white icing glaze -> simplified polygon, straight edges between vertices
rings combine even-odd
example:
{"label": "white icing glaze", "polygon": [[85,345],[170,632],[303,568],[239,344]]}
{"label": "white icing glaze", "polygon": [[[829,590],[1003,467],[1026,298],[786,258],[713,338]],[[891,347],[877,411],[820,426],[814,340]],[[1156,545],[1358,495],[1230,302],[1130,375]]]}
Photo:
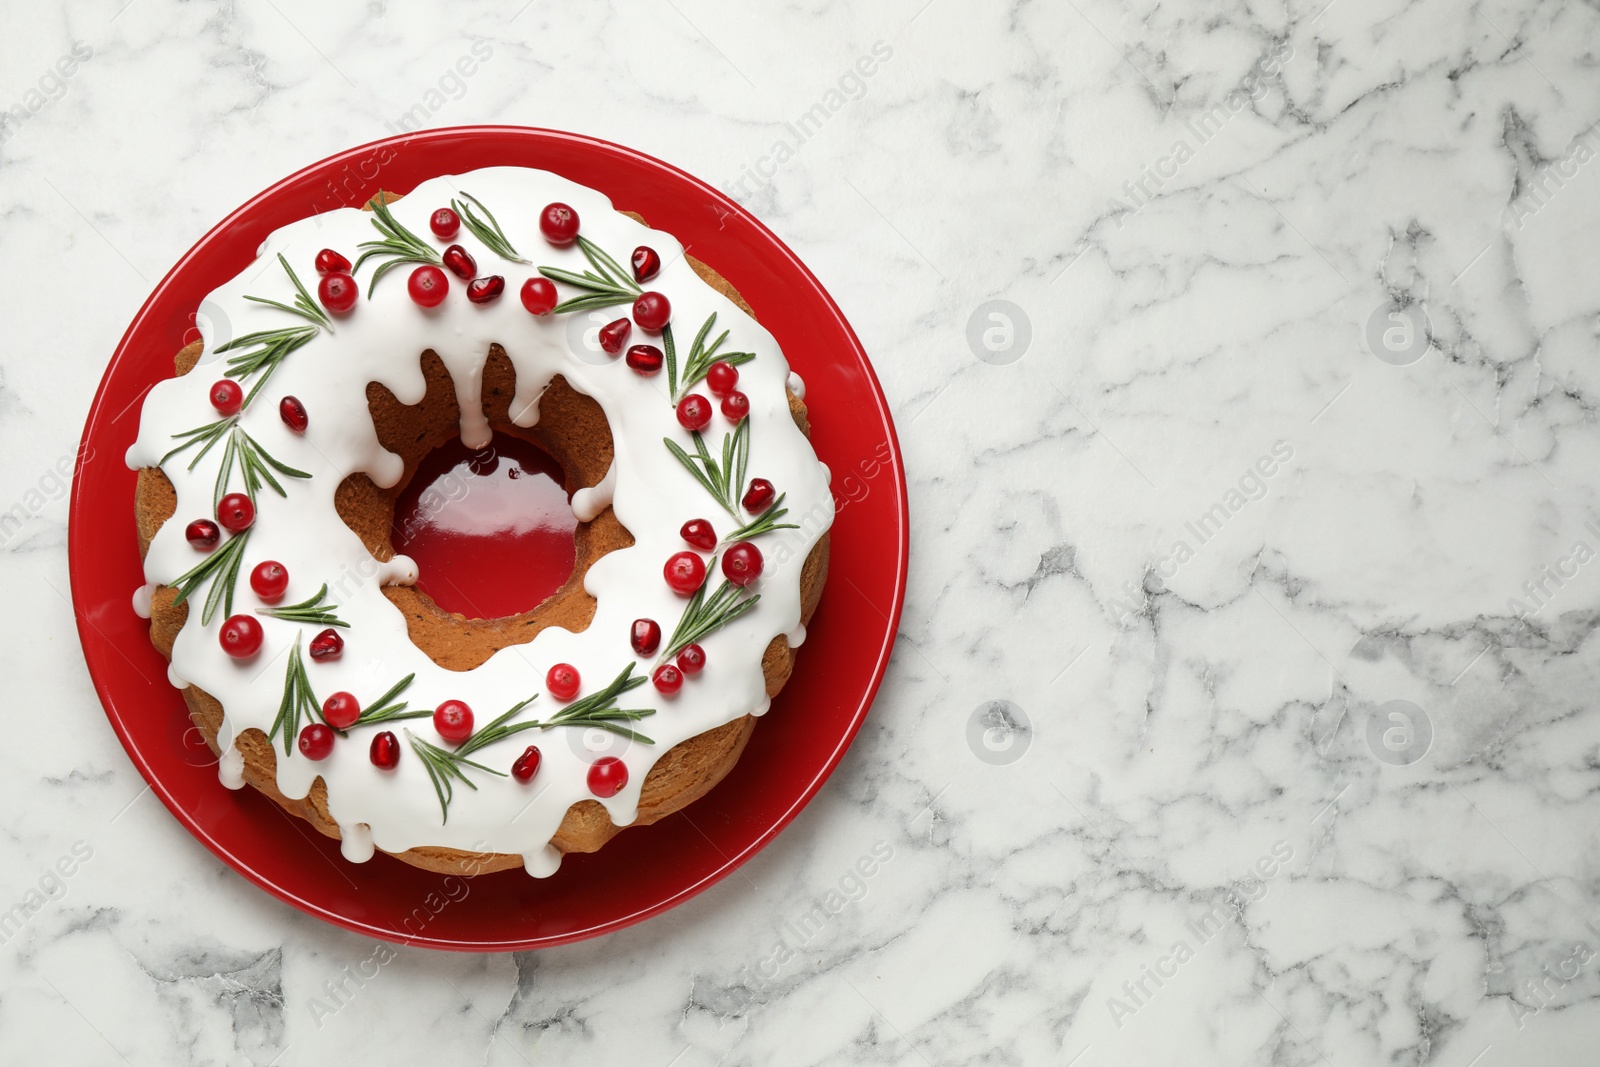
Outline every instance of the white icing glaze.
{"label": "white icing glaze", "polygon": [[230,744],[223,752],[217,766],[219,779],[224,786],[232,790],[241,789],[245,784],[244,773],[245,762],[243,754],[236,745]]}
{"label": "white icing glaze", "polygon": [[612,504],[615,488],[616,466],[614,462],[599,482],[593,487],[579,489],[574,493],[571,504],[575,516],[579,521],[588,522],[593,520]]}
{"label": "white icing glaze", "polygon": [[371,859],[375,851],[373,837],[370,826],[364,823],[340,824],[341,855],[347,860],[354,863],[364,863]]}
{"label": "white icing glaze", "polygon": [[799,399],[803,401],[806,395],[804,379],[796,372],[790,371],[786,382],[788,390],[792,393]]}
{"label": "white icing glaze", "polygon": [[136,589],[132,598],[132,606],[135,613],[142,619],[149,619],[151,615],[152,599],[155,587],[147,583]]}
{"label": "white icing glaze", "polygon": [[800,624],[792,631],[786,635],[786,641],[791,649],[800,647],[804,642],[807,635],[807,631],[804,624]]}
{"label": "white icing glaze", "polygon": [[[269,454],[314,476],[286,482],[287,498],[262,490],[242,570],[275,558],[290,571],[286,603],[305,599],[325,581],[348,629],[341,659],[306,665],[317,698],[344,689],[367,703],[405,674],[417,675],[406,697],[415,709],[458,698],[473,706],[480,725],[541,689],[544,673],[556,661],[577,665],[587,694],[606,684],[633,659],[638,673],[654,665],[634,658],[626,636],[633,618],[651,617],[670,633],[685,605],[662,581],[662,564],[683,546],[677,530],[689,518],[709,517],[722,533],[734,523],[663,447],[663,436],[688,444],[660,379],[637,376],[620,359],[596,366],[570,351],[564,317],[531,317],[516,296],[534,268],[500,259],[463,229],[456,239],[474,255],[481,275],[503,274],[507,294],[492,305],[472,305],[456,278],[442,307],[425,313],[408,299],[405,267],[391,273],[356,308],[283,362],[239,422]],[[418,358],[425,348],[437,353],[455,380],[464,442],[481,447],[490,438],[478,391],[491,342],[503,346],[517,372],[515,422],[533,425],[539,396],[556,373],[600,404],[612,428],[617,460],[601,485],[574,495],[574,510],[598,514],[608,502],[636,542],[595,562],[584,583],[598,601],[593,623],[581,634],[554,627],[464,673],[441,669],[409,640],[403,617],[380,592],[382,584],[415,582],[418,568],[407,558],[376,562],[334,510],[334,490],[352,472],[389,487],[402,475],[402,460],[379,445],[366,407],[366,385],[378,381],[409,405],[426,390]],[[619,826],[634,822],[641,785],[655,760],[679,742],[747,714],[768,710],[761,656],[772,636],[798,632],[801,565],[834,513],[824,471],[788,413],[785,385],[801,395],[772,336],[694,274],[675,239],[616,213],[604,195],[543,171],[495,168],[427,181],[391,209],[401,224],[430,240],[427,215],[464,189],[488,205],[519,252],[537,264],[582,271],[587,265],[577,247],[553,248],[538,235],[537,214],[548,201],[563,200],[579,212],[583,234],[625,264],[635,245],[650,244],[667,265],[649,287],[669,295],[680,352],[712,311],[736,347],[758,355],[740,369],[740,387],[750,399],[751,475],[767,478],[787,494],[790,511],[829,519],[762,539],[765,567],[757,607],[702,641],[709,667],[669,701],[646,685],[623,697],[622,707],[658,709],[635,727],[656,741],[611,751],[628,765],[628,786],[600,802]],[[592,798],[584,781],[591,754],[578,728],[529,731],[478,750],[472,758],[503,772],[530,742],[539,744],[544,760],[533,784],[472,771],[478,790],[458,786],[444,822],[432,786],[407,742],[398,768],[380,772],[368,759],[368,742],[380,725],[354,728],[325,761],[311,762],[276,738],[278,787],[290,798],[304,797],[318,776],[327,782],[329,810],[345,836],[347,855],[376,847],[394,853],[425,844],[522,855],[530,875],[550,875],[561,857],[549,843],[571,803]],[[249,662],[232,661],[218,647],[221,611],[205,626],[194,609],[175,640],[169,679],[180,688],[191,681],[222,701],[225,780],[237,753],[231,742],[243,729],[269,730],[283,695],[285,655],[297,635],[308,641],[315,629],[263,616],[264,646]],[[377,237],[368,213],[346,208],[288,225],[266,239],[257,262],[207,297],[227,315],[232,336],[300,324],[288,313],[245,300],[247,294],[289,301],[293,290],[275,259],[280,252],[314,291],[316,252],[329,246],[354,259],[359,242]],[[221,367],[214,327],[204,324],[205,368],[158,384],[144,402],[139,438],[126,455],[131,468],[153,466],[173,447],[172,436],[215,419],[207,393]],[[164,468],[177,493],[177,513],[157,532],[144,561],[147,582],[169,585],[200,558],[182,535],[187,520],[209,515],[220,448],[189,472],[187,452]],[[311,426],[302,437],[286,429],[276,405],[287,394],[304,402]],[[233,610],[249,613],[263,607],[241,578]],[[545,719],[561,705],[545,692],[523,715]],[[417,736],[441,744],[427,718],[405,724]],[[714,451],[730,427],[719,414],[707,434]],[[369,264],[358,278],[364,294],[372,276]]]}

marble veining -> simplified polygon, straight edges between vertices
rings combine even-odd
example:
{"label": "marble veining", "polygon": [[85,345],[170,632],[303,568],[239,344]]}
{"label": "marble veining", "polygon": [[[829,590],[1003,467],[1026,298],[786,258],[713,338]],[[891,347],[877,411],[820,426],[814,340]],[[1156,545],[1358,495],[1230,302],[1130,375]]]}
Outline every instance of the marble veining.
{"label": "marble veining", "polygon": [[[439,7],[96,0],[14,12],[0,43],[0,249],[9,265],[0,294],[0,574],[14,606],[0,623],[15,725],[0,753],[0,1061],[312,1064],[374,1059],[702,1064],[1588,1065],[1600,1026],[1600,426],[1599,11],[1553,0],[1293,0],[1287,5],[1071,2],[812,4],[753,11],[703,0],[637,5],[471,3]],[[531,955],[457,956],[364,941],[278,904],[220,865],[154,801],[106,725],[82,664],[67,593],[65,488],[77,442],[104,361],[155,281],[208,226],[266,184],[318,158],[394,131],[483,121],[568,127],[640,147],[723,187],[758,213],[828,284],[867,345],[895,412],[910,476],[915,551],[896,659],[860,738],[812,806],[739,874],[673,912],[602,940]]]}

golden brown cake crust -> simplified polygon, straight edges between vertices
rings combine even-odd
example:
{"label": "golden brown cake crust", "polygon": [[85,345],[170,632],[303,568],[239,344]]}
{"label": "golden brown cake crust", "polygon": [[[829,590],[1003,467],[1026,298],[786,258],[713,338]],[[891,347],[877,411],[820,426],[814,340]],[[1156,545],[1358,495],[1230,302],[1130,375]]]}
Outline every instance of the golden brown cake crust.
{"label": "golden brown cake crust", "polygon": [[[631,536],[608,507],[597,519],[576,526],[574,571],[564,586],[532,610],[500,619],[472,619],[442,610],[427,594],[411,587],[387,586],[383,592],[405,616],[412,641],[438,664],[450,670],[471,670],[505,647],[530,641],[548,625],[581,632],[593,617],[596,602],[583,590],[583,575],[605,553],[633,544]],[[380,489],[364,475],[352,475],[338,489],[335,500],[339,514],[378,560],[390,559],[394,504],[424,457],[456,436],[460,412],[449,376],[438,356],[429,349],[420,358],[428,389],[418,405],[404,406],[381,384],[368,385],[368,404],[380,442],[405,460],[405,474],[392,489]],[[493,430],[529,441],[550,454],[563,468],[569,493],[600,482],[614,454],[610,431],[599,405],[556,376],[539,401],[540,419],[532,429],[515,426],[508,407],[515,392],[515,371],[502,349],[494,345],[484,372],[482,400]],[[648,825],[687,806],[713,788],[732,769],[754,729],[755,719],[748,715],[678,744],[660,757],[643,782],[636,825]],[[305,799],[286,798],[276,787],[276,754],[263,732],[249,728],[235,740],[244,760],[244,780],[330,838],[341,836],[328,811],[325,783],[318,776]],[[521,867],[522,856],[423,846],[393,855],[406,862],[431,871],[468,875]],[[160,468],[144,468],[138,474],[135,513],[141,556],[176,508],[175,490]],[[552,844],[563,852],[595,852],[620,831],[600,804],[590,799],[570,807]],[[150,639],[170,660],[173,642],[187,616],[188,604],[173,606],[177,590],[163,585],[152,596]],[[829,538],[824,533],[801,568],[802,622],[808,624],[816,608],[827,571]],[[192,685],[183,691],[192,718],[215,753],[224,709],[215,697]],[[777,696],[793,670],[795,654],[781,634],[771,641],[762,660],[769,696]],[[744,299],[714,270],[689,256],[688,262],[707,283],[750,313]],[[193,369],[202,351],[197,342],[176,354],[175,367],[179,376]],[[791,393],[788,401],[796,424],[809,435],[805,405]],[[388,203],[400,198],[382,193]]]}

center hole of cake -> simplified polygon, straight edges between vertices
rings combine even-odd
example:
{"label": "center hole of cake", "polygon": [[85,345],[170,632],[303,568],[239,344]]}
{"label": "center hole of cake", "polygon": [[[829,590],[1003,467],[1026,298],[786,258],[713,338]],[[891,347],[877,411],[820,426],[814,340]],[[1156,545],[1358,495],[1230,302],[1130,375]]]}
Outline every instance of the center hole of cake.
{"label": "center hole of cake", "polygon": [[417,586],[445,610],[476,619],[502,618],[531,610],[564,585],[574,568],[576,525],[560,466],[535,444],[498,432],[487,447],[474,451],[455,439],[426,456],[396,504],[391,540],[395,551],[411,557],[420,568]]}

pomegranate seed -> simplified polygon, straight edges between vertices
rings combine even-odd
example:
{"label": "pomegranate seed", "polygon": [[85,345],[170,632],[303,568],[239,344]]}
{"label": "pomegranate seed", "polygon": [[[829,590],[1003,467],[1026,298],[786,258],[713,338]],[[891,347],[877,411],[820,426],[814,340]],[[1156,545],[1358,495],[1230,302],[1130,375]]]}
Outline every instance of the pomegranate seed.
{"label": "pomegranate seed", "polygon": [[547,689],[557,700],[570,701],[578,694],[581,683],[579,671],[569,663],[559,663],[548,669],[546,681]]}
{"label": "pomegranate seed", "polygon": [[715,549],[718,540],[713,526],[707,519],[691,519],[680,528],[680,534],[685,542],[704,551],[711,551]]}
{"label": "pomegranate seed", "polygon": [[637,655],[646,656],[653,654],[659,646],[661,638],[661,627],[652,619],[642,618],[634,621],[630,629],[630,644]]}
{"label": "pomegranate seed", "polygon": [[768,508],[772,503],[776,495],[775,488],[770,481],[762,478],[755,478],[750,481],[749,487],[740,502],[745,510],[753,515],[759,514]]}
{"label": "pomegranate seed", "polygon": [[685,429],[695,432],[703,431],[710,423],[712,416],[712,408],[709,400],[697,394],[691,394],[679,402],[676,411],[678,421]]}
{"label": "pomegranate seed", "polygon": [[656,668],[652,676],[652,682],[656,689],[666,696],[673,696],[681,690],[684,678],[682,671],[676,666],[668,663]]}
{"label": "pomegranate seed", "polygon": [[630,347],[625,358],[627,365],[642,376],[648,376],[658,372],[664,363],[664,353],[654,345],[641,344]]}
{"label": "pomegranate seed", "polygon": [[228,618],[221,627],[219,638],[221,646],[228,655],[236,659],[246,659],[254,655],[260,650],[263,640],[263,630],[258,620],[252,615],[236,615]]}
{"label": "pomegranate seed", "polygon": [[359,298],[359,287],[351,275],[343,272],[325,274],[319,282],[318,295],[320,302],[330,311],[336,314],[344,314],[353,309]]}
{"label": "pomegranate seed", "polygon": [[525,784],[531,781],[537,773],[541,762],[541,754],[538,746],[530,745],[512,765],[512,775],[519,782]]}
{"label": "pomegranate seed", "polygon": [[503,294],[505,287],[505,279],[501,276],[495,275],[472,280],[467,287],[467,294],[469,301],[478,304],[487,304],[497,299]]}
{"label": "pomegranate seed", "polygon": [[431,265],[423,265],[416,268],[411,274],[408,281],[408,291],[411,299],[420,306],[427,308],[437,307],[446,298],[449,288],[448,278],[443,271]]}
{"label": "pomegranate seed", "polygon": [[599,759],[590,767],[587,776],[587,783],[590,790],[597,797],[608,798],[616,795],[627,785],[628,777],[626,765],[619,758],[606,756]]}
{"label": "pomegranate seed", "polygon": [[324,248],[317,255],[315,259],[315,268],[319,274],[349,273],[351,269],[351,264],[349,260],[335,250]]}
{"label": "pomegranate seed", "polygon": [[220,537],[220,531],[216,523],[206,519],[199,519],[188,524],[185,531],[185,535],[188,542],[194,548],[205,551],[209,551],[215,547]]}
{"label": "pomegranate seed", "polygon": [[720,408],[725,417],[736,424],[749,415],[749,399],[742,391],[734,390],[721,400]]}
{"label": "pomegranate seed", "polygon": [[311,723],[304,727],[298,735],[297,744],[300,753],[308,759],[315,761],[324,760],[331,754],[336,736],[329,726],[319,723]]}
{"label": "pomegranate seed", "polygon": [[442,253],[442,259],[445,266],[458,277],[464,280],[471,280],[476,276],[477,270],[474,258],[460,245],[451,245]]}
{"label": "pomegranate seed", "polygon": [[654,278],[661,268],[661,261],[659,255],[652,249],[647,246],[639,246],[632,252],[631,263],[634,279],[641,283]]}
{"label": "pomegranate seed", "polygon": [[280,402],[279,407],[280,417],[287,427],[297,433],[304,433],[308,426],[308,416],[303,404],[294,396],[285,396]]}
{"label": "pomegranate seed", "polygon": [[690,596],[703,584],[706,574],[706,568],[703,559],[696,553],[685,551],[674,554],[664,565],[664,576],[667,583],[677,594],[684,596]]}
{"label": "pomegranate seed", "polygon": [[344,641],[340,634],[334,628],[328,628],[317,634],[309,644],[309,653],[312,659],[319,662],[337,658],[341,655],[344,645]]}
{"label": "pomegranate seed", "polygon": [[452,208],[444,207],[433,212],[429,221],[430,228],[436,237],[442,240],[452,239],[458,232],[460,228],[460,218]]}
{"label": "pomegranate seed", "polygon": [[222,416],[232,416],[240,410],[243,400],[243,391],[239,384],[229,379],[222,379],[212,385],[209,394],[212,405]]}
{"label": "pomegranate seed", "polygon": [[444,740],[457,744],[466,741],[473,733],[473,713],[468,705],[458,700],[447,700],[438,706],[433,716],[433,724],[435,729]]}
{"label": "pomegranate seed", "polygon": [[632,328],[631,321],[625,318],[620,318],[605,325],[598,332],[598,338],[603,349],[609,353],[615,354],[621,351],[627,340]]}
{"label": "pomegranate seed", "polygon": [[397,766],[401,755],[400,743],[392,731],[382,731],[373,738],[369,751],[370,761],[380,769],[389,770]]}
{"label": "pomegranate seed", "polygon": [[703,670],[706,664],[706,657],[703,648],[697,644],[689,644],[682,649],[676,658],[677,665],[685,675],[694,675]]}
{"label": "pomegranate seed", "polygon": [[659,333],[670,320],[671,308],[668,298],[663,294],[652,291],[641,294],[633,303],[633,318],[642,329],[652,333]]}
{"label": "pomegranate seed", "polygon": [[759,549],[749,541],[742,541],[730,547],[723,555],[721,565],[725,578],[734,585],[742,587],[750,585],[760,577],[763,567],[763,558]]}
{"label": "pomegranate seed", "polygon": [[287,569],[280,562],[268,560],[259,564],[253,569],[250,579],[251,587],[261,600],[271,603],[281,599],[286,591],[289,580]]}
{"label": "pomegranate seed", "polygon": [[240,493],[231,493],[222,497],[217,508],[217,519],[224,528],[235,534],[250,528],[255,519],[255,509],[253,503],[247,495]]}
{"label": "pomegranate seed", "polygon": [[543,277],[529,278],[521,288],[521,300],[526,310],[537,316],[549,315],[558,302],[558,293],[553,283]]}
{"label": "pomegranate seed", "polygon": [[719,398],[729,395],[737,387],[739,373],[736,367],[721,359],[709,365],[705,379],[707,386],[711,393]]}
{"label": "pomegranate seed", "polygon": [[547,240],[558,246],[570,245],[577,238],[579,227],[579,218],[574,209],[564,203],[554,202],[544,208],[540,216],[540,229]]}
{"label": "pomegranate seed", "polygon": [[328,725],[339,730],[347,729],[358,721],[361,711],[359,703],[353,694],[340,690],[328,697],[322,706],[322,714]]}

